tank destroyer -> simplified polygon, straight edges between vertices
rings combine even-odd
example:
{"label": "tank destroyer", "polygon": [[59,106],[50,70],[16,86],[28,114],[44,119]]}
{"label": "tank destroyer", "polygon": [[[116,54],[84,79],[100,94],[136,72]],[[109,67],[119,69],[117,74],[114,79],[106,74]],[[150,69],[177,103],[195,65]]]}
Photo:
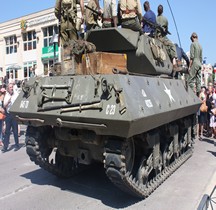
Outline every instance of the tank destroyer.
{"label": "tank destroyer", "polygon": [[122,190],[136,197],[146,198],[192,155],[192,141],[195,136],[196,114],[201,102],[191,89],[187,87],[183,80],[174,79],[170,76],[173,68],[163,44],[158,40],[128,29],[116,28],[108,29],[92,30],[88,37],[88,42],[77,42],[68,44],[63,50],[61,63],[56,63],[52,76],[36,78],[31,78],[24,84],[21,92],[11,109],[13,115],[19,123],[27,125],[26,140],[26,150],[31,160],[42,168],[59,177],[70,177],[96,162],[103,163],[106,174],[113,183]]}

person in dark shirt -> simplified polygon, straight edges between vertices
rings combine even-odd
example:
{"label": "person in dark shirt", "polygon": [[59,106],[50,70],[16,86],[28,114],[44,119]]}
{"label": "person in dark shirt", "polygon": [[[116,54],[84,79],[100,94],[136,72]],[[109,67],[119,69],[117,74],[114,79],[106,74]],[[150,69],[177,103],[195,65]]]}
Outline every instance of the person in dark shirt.
{"label": "person in dark shirt", "polygon": [[181,47],[179,47],[177,43],[175,43],[177,55],[179,61],[181,61],[183,58],[185,60],[188,67],[189,67],[189,64],[190,62],[188,57],[184,51]]}
{"label": "person in dark shirt", "polygon": [[150,22],[154,24],[156,24],[156,16],[154,12],[150,9],[150,5],[148,1],[145,1],[143,5],[145,12],[145,13],[142,19],[143,27],[143,31],[146,35],[153,36],[154,32],[155,32],[155,28],[151,26],[148,22]]}
{"label": "person in dark shirt", "polygon": [[[188,70],[189,64],[190,62],[188,57],[184,51],[181,47],[179,47],[177,43],[175,43],[176,51],[178,60],[177,63],[180,73],[182,71],[187,72]],[[182,59],[186,60],[185,61],[187,66],[184,66],[182,63]],[[175,73],[174,77],[177,78],[178,78],[178,72],[175,72]]]}

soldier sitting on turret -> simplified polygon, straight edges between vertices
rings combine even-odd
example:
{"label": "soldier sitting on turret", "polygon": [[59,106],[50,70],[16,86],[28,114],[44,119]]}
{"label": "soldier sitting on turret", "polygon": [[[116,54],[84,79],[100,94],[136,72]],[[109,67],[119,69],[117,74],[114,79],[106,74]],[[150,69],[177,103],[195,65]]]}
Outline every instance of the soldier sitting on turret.
{"label": "soldier sitting on turret", "polygon": [[168,21],[166,17],[162,15],[163,13],[163,7],[164,6],[160,5],[158,7],[158,15],[156,19],[157,23],[164,29],[164,33],[160,30],[157,31],[157,36],[160,41],[165,45],[166,49],[167,52],[171,60],[173,65],[173,69],[174,71],[178,71],[177,62],[177,54],[175,46],[168,38],[166,35],[167,35],[168,31]]}
{"label": "soldier sitting on turret", "polygon": [[140,22],[141,22],[142,17],[142,13],[140,0],[119,0],[120,11],[121,15],[121,24],[122,28],[126,28],[131,29],[131,30],[140,32],[141,35],[142,31],[142,30]]}
{"label": "soldier sitting on turret", "polygon": [[156,24],[156,16],[154,12],[150,9],[150,5],[148,1],[145,1],[143,5],[144,9],[146,13],[144,15],[142,19],[142,22],[143,26],[142,26],[144,34],[153,37],[155,32],[155,27],[152,27],[152,26],[149,22],[153,23],[151,24]]}

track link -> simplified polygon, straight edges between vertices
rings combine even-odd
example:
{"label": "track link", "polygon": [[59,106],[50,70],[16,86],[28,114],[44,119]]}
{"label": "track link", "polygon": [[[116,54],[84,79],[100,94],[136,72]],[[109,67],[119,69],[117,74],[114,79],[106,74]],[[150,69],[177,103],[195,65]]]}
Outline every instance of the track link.
{"label": "track link", "polygon": [[[119,188],[127,193],[131,194],[131,195],[136,197],[145,198],[147,197],[157,188],[173,173],[188,159],[192,156],[193,150],[192,152],[192,148],[189,149],[173,162],[167,167],[162,170],[160,174],[159,174],[148,182],[146,185],[140,184],[136,178],[127,171],[125,162],[125,158],[123,150],[121,154],[115,152],[115,151],[110,148],[106,148],[106,152],[104,153],[105,159],[105,165],[106,173],[110,180]],[[124,144],[124,142],[121,143]]]}

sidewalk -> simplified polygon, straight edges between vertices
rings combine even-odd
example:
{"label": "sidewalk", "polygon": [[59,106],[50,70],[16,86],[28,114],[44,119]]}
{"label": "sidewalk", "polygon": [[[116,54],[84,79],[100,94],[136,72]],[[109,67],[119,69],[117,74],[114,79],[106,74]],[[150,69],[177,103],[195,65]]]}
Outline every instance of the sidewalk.
{"label": "sidewalk", "polygon": [[[199,205],[197,206],[197,210],[216,210],[216,168],[215,166],[215,171],[208,185],[205,190],[204,190],[202,199],[200,201]],[[215,147],[215,152],[213,152],[216,157],[216,148],[215,143],[216,140],[212,138],[208,138],[209,142],[213,142],[212,143]],[[216,167],[216,164],[215,165]]]}
{"label": "sidewalk", "polygon": [[216,170],[210,182],[209,183],[209,184],[204,192],[203,197],[198,206],[197,205],[197,210],[215,210],[216,208]]}

